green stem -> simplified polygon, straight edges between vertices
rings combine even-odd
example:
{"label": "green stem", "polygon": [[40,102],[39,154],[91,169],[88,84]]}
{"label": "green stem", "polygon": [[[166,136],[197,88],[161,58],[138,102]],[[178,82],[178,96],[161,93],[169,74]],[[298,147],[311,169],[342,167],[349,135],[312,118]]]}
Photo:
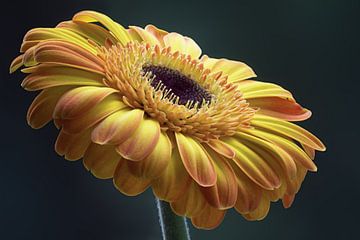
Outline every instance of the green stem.
{"label": "green stem", "polygon": [[181,217],[175,214],[172,210],[169,203],[163,201],[156,198],[157,206],[158,207],[159,219],[161,227],[162,232],[163,240],[191,240],[190,236],[189,231],[185,217]]}

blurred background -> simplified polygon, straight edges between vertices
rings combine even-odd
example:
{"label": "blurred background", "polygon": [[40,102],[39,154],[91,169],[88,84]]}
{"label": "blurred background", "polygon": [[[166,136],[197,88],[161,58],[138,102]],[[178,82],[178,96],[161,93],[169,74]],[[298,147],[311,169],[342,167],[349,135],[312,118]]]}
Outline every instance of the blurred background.
{"label": "blurred background", "polygon": [[312,110],[313,115],[311,119],[301,124],[322,139],[329,150],[317,155],[318,173],[308,175],[292,207],[286,210],[278,203],[273,204],[266,219],[259,222],[248,222],[233,210],[229,211],[223,222],[217,229],[210,231],[191,229],[192,239],[223,240],[248,239],[357,239],[360,213],[360,174],[358,113],[359,109],[359,25],[360,1],[322,0],[238,1],[142,1],[41,1],[37,0],[25,1],[12,0],[1,6],[2,33],[1,38],[1,85],[2,109],[1,118],[0,231],[1,239],[90,239],[133,239],[150,240],[161,239],[157,213],[152,192],[148,191],[137,197],[126,197],[115,190],[111,181],[97,180],[83,168],[81,161],[69,162],[56,155],[53,146],[58,132],[52,124],[36,131],[27,126],[25,117],[27,109],[36,93],[25,92],[19,85],[24,76],[20,73],[8,75],[8,65],[17,54],[24,34],[30,29],[36,27],[52,27],[61,21],[69,19],[78,11],[88,9],[104,12],[124,26],[154,24],[169,31],[174,31],[193,37],[202,48],[204,53],[214,57],[223,57],[244,61],[254,68],[258,75],[258,79],[276,83],[290,90],[302,105]]}

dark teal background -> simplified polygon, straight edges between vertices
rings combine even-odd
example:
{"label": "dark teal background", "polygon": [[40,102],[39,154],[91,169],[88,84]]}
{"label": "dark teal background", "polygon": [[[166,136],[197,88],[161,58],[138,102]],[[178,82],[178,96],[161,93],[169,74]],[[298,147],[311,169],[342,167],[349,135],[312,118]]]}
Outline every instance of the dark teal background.
{"label": "dark teal background", "polygon": [[150,190],[137,197],[127,197],[117,192],[110,181],[97,180],[84,169],[80,161],[74,163],[65,161],[54,152],[53,147],[57,130],[50,124],[37,132],[28,127],[25,120],[26,110],[35,94],[26,92],[19,86],[23,75],[19,73],[9,76],[8,71],[9,62],[17,55],[23,36],[27,30],[36,27],[51,27],[64,20],[69,19],[79,10],[92,9],[106,13],[124,26],[154,24],[169,31],[174,31],[193,37],[202,48],[204,53],[214,57],[224,57],[244,61],[254,68],[260,80],[273,82],[281,85],[293,92],[298,101],[313,111],[313,118],[300,124],[324,140],[328,148],[327,152],[318,154],[316,160],[319,171],[308,175],[292,207],[286,210],[278,203],[273,203],[268,218],[259,222],[247,222],[233,210],[229,211],[220,227],[209,232],[190,228],[194,240],[281,239],[359,239],[360,187],[359,130],[359,22],[360,1],[348,0],[226,1],[139,1],[22,1],[14,0],[1,4],[1,92],[2,104],[0,122],[1,133],[0,214],[0,239],[49,239],[53,240],[98,239],[139,239],[150,240],[161,239],[153,196]]}

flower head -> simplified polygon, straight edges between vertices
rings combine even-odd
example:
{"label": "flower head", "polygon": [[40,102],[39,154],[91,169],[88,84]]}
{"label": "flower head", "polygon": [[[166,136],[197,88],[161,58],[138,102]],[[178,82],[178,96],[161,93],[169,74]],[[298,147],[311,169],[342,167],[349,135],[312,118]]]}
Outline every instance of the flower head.
{"label": "flower head", "polygon": [[11,64],[10,71],[13,72],[22,67],[22,71],[28,74],[21,86],[28,91],[41,91],[29,108],[27,118],[29,125],[39,129],[52,120],[60,131],[55,146],[56,152],[69,160],[83,159],[84,166],[97,177],[103,179],[112,178],[117,189],[128,196],[138,195],[150,187],[158,198],[170,203],[174,213],[191,218],[194,225],[200,228],[211,229],[220,224],[227,210],[233,207],[248,220],[260,220],[267,215],[271,202],[282,199],[284,207],[290,206],[307,172],[318,170],[313,162],[315,150],[324,151],[325,147],[315,136],[292,122],[306,120],[312,113],[297,103],[290,92],[275,84],[251,80],[256,77],[253,70],[243,62],[201,56],[201,49],[192,39],[176,33],[169,33],[150,24],[144,28],[133,26],[126,29],[103,14],[91,11],[83,11],[76,14],[71,21],[62,22],[54,28],[38,28],[30,30],[24,37],[20,55]]}

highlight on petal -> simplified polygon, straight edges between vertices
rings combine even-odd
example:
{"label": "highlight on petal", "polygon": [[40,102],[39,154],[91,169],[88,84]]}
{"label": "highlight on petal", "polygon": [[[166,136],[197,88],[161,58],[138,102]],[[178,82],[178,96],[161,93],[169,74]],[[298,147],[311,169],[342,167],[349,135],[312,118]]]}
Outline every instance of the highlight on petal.
{"label": "highlight on petal", "polygon": [[203,63],[205,68],[209,68],[212,72],[216,73],[217,72],[221,72],[227,75],[228,77],[228,82],[236,82],[241,81],[247,79],[256,77],[255,73],[249,66],[242,62],[225,59],[221,59],[211,58],[206,55],[205,55],[200,59]]}
{"label": "highlight on petal", "polygon": [[128,166],[130,171],[135,175],[139,177],[141,176],[145,178],[154,179],[160,176],[166,168],[170,160],[171,162],[172,145],[169,138],[165,132],[161,131],[160,134],[159,139],[153,151],[143,160],[139,162],[128,162]]}
{"label": "highlight on petal", "polygon": [[23,64],[23,55],[20,55],[14,59],[11,63],[9,70],[9,73],[12,73],[19,69]]}
{"label": "highlight on petal", "polygon": [[177,33],[169,33],[163,37],[164,44],[166,47],[170,47],[173,52],[179,51],[181,53],[190,55],[192,58],[196,59],[200,57],[201,53],[201,48],[197,45],[195,41],[188,37],[185,37]]}
{"label": "highlight on petal", "polygon": [[131,39],[130,37],[124,28],[119,24],[113,21],[112,19],[105,15],[94,11],[82,11],[78,13],[73,17],[73,21],[88,22],[98,22],[105,26],[112,33],[118,41],[124,45],[126,45]]}
{"label": "highlight on petal", "polygon": [[116,150],[123,158],[134,161],[140,161],[146,158],[155,148],[160,136],[160,126],[158,122],[147,118],[145,118],[141,121],[139,126],[130,138],[119,144],[116,148]]}
{"label": "highlight on petal", "polygon": [[144,115],[144,111],[137,109],[129,110],[131,109],[123,109],[114,113],[109,116],[96,126],[93,132],[91,137],[92,141],[98,144],[119,144],[123,142],[133,135],[136,130],[139,126],[142,120]]}
{"label": "highlight on petal", "polygon": [[199,142],[192,138],[184,135],[180,133],[175,133],[176,139],[177,144],[182,161],[186,169],[190,175],[200,186],[207,187],[214,186],[216,182],[216,172],[211,158],[209,155]]}
{"label": "highlight on petal", "polygon": [[137,177],[134,175],[129,171],[127,163],[129,161],[122,159],[118,164],[116,168],[113,181],[116,188],[121,192],[126,195],[130,196],[134,196],[138,195],[143,192],[150,186],[151,182],[150,180],[145,179]]}
{"label": "highlight on petal", "polygon": [[122,158],[115,150],[114,146],[108,145],[104,146],[93,143],[92,142],[86,151],[83,159],[83,163],[86,169],[92,173],[96,177],[102,179],[106,179],[114,177],[115,170]]}
{"label": "highlight on petal", "polygon": [[295,101],[291,93],[283,88],[275,84],[271,83],[257,81],[251,80],[245,80],[243,81],[237,82],[238,89],[243,93],[243,97],[248,100],[251,99],[255,98],[276,97],[280,97],[291,101]]}

